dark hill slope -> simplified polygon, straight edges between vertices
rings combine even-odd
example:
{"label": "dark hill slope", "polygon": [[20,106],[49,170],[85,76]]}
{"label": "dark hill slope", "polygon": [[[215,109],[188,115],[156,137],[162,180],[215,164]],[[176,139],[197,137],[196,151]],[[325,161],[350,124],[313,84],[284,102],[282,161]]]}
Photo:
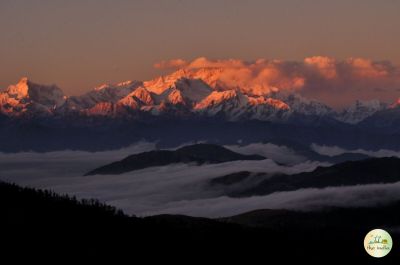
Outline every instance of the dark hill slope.
{"label": "dark hill slope", "polygon": [[[365,235],[369,230],[377,227],[387,229],[396,243],[400,238],[396,229],[400,224],[399,215],[400,203],[390,205],[360,209],[332,209],[322,212],[306,213],[278,210],[261,210],[237,216],[215,220],[175,215],[164,215],[141,218],[127,216],[114,208],[100,203],[94,200],[81,201],[65,196],[59,196],[51,192],[24,188],[5,183],[0,183],[0,226],[2,230],[2,250],[1,259],[17,263],[22,260],[33,262],[58,264],[62,261],[72,264],[79,262],[87,262],[91,264],[101,261],[116,264],[144,259],[150,262],[163,260],[163,263],[181,261],[190,263],[195,259],[202,262],[213,261],[257,263],[260,259],[281,264],[297,262],[309,264],[339,264],[344,260],[349,263],[376,264],[376,260],[365,254],[362,243]],[[385,264],[398,264],[400,252],[394,250],[383,260]]]}
{"label": "dark hill slope", "polygon": [[122,160],[95,169],[85,174],[85,175],[108,174],[120,174],[135,170],[143,169],[148,167],[161,166],[177,163],[195,163],[199,164],[210,163],[210,164],[241,160],[262,160],[266,158],[258,155],[245,155],[234,152],[221,146],[210,144],[196,144],[194,145],[186,146],[173,151],[167,150],[158,150],[131,155]]}

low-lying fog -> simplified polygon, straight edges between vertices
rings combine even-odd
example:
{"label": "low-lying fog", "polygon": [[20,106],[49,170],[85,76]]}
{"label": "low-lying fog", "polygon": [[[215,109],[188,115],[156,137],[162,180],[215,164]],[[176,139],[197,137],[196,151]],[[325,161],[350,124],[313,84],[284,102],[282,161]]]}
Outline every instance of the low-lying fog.
{"label": "low-lying fog", "polygon": [[[13,182],[23,186],[50,189],[58,193],[74,195],[80,198],[95,198],[122,209],[128,214],[134,214],[140,216],[166,213],[210,217],[220,217],[233,215],[257,209],[270,208],[300,209],[298,210],[317,209],[326,206],[364,206],[372,204],[388,202],[400,199],[400,183],[387,184],[360,185],[348,187],[330,187],[323,189],[304,189],[288,192],[279,192],[264,196],[258,196],[243,198],[228,198],[222,190],[209,186],[208,181],[213,178],[240,171],[266,172],[273,173],[281,172],[288,174],[314,170],[317,166],[330,164],[311,161],[304,157],[298,155],[288,147],[258,143],[245,146],[226,146],[231,150],[246,154],[259,154],[270,158],[262,161],[241,161],[201,166],[180,164],[145,169],[119,175],[99,175],[83,177],[83,174],[97,167],[125,157],[131,154],[138,153],[155,149],[155,144],[143,142],[120,150],[91,153],[83,151],[63,151],[44,153],[29,152],[8,154],[0,153],[0,179],[6,181]],[[340,148],[312,145],[313,150],[322,154],[334,155],[340,153],[349,152]],[[385,150],[374,152],[362,150],[353,150],[352,152],[367,153],[372,156],[383,156],[388,153],[392,156],[399,156],[396,152]],[[283,166],[282,163],[291,166]]]}

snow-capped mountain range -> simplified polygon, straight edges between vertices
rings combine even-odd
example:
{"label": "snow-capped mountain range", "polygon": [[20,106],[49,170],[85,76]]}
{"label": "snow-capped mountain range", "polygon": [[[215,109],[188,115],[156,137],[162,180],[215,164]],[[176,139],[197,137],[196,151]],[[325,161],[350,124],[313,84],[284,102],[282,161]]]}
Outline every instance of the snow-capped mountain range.
{"label": "snow-capped mountain range", "polygon": [[78,114],[84,116],[103,116],[107,117],[128,116],[138,117],[142,114],[148,114],[156,116],[169,115],[194,115],[202,117],[220,117],[229,121],[246,120],[276,121],[284,122],[296,115],[323,117],[331,118],[346,123],[356,124],[379,112],[396,108],[400,105],[400,101],[388,105],[378,101],[359,101],[340,112],[335,111],[323,103],[308,99],[294,93],[274,91],[267,94],[259,94],[255,87],[234,87],[219,79],[219,69],[199,69],[195,71],[181,69],[171,74],[148,81],[128,81],[112,85],[107,84],[99,86],[82,95],[66,97],[60,88],[54,85],[41,85],[33,83],[27,78],[23,78],[15,85],[10,85],[4,92],[0,92],[0,113],[10,117],[51,116],[59,116],[71,114]]}
{"label": "snow-capped mountain range", "polygon": [[382,111],[388,108],[388,105],[384,103],[377,100],[365,101],[361,101],[357,100],[354,104],[346,108],[341,112],[336,115],[336,118],[341,121],[348,123],[354,124],[358,123],[371,116],[377,112]]}

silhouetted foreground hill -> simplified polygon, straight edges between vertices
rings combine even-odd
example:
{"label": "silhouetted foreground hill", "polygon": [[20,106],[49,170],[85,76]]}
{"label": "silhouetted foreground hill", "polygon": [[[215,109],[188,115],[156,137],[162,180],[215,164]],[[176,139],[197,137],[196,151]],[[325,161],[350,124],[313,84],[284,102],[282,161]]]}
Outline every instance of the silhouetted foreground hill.
{"label": "silhouetted foreground hill", "polygon": [[[329,264],[334,262],[364,264],[397,264],[400,256],[397,246],[400,239],[396,229],[400,223],[399,216],[400,202],[379,208],[355,209],[334,209],[318,213],[306,213],[278,210],[262,210],[219,220],[172,215],[162,215],[143,218],[129,217],[112,207],[100,203],[94,200],[81,201],[65,196],[59,196],[51,192],[35,190],[5,183],[0,183],[1,238],[3,245],[0,259],[12,258],[13,263],[22,259],[57,264],[68,261],[72,264],[88,261],[109,261],[117,265],[122,258],[133,263],[161,261],[163,263],[179,260],[189,264],[195,261],[201,261],[209,263],[221,261],[225,263],[232,261],[254,264],[261,261],[266,264],[286,264],[289,260],[307,264]],[[363,248],[363,238],[370,229],[378,227],[383,228],[391,233],[394,243],[394,248],[390,254],[379,261],[367,255]]]}
{"label": "silhouetted foreground hill", "polygon": [[173,151],[165,150],[160,150],[145,152],[129,156],[120,161],[114,162],[110,164],[100,167],[89,172],[84,175],[107,174],[120,174],[131,171],[156,166],[162,166],[177,163],[194,163],[201,164],[208,163],[213,164],[241,160],[262,160],[266,158],[259,155],[245,155],[234,152],[221,146],[210,144],[196,144],[194,145],[186,146]]}

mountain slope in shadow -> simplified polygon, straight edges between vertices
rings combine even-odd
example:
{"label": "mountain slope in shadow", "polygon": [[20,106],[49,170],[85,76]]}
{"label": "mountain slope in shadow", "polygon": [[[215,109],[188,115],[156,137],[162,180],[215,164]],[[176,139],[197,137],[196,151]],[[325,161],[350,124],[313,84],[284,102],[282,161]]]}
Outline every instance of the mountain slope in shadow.
{"label": "mountain slope in shadow", "polygon": [[213,164],[241,160],[262,160],[266,158],[259,155],[245,155],[234,152],[221,146],[210,144],[194,144],[196,145],[185,146],[176,150],[171,151],[169,150],[159,150],[135,154],[127,157],[122,160],[97,168],[85,174],[85,175],[108,174],[120,174],[149,167],[168,165],[178,163],[191,163],[204,164],[206,163]]}

